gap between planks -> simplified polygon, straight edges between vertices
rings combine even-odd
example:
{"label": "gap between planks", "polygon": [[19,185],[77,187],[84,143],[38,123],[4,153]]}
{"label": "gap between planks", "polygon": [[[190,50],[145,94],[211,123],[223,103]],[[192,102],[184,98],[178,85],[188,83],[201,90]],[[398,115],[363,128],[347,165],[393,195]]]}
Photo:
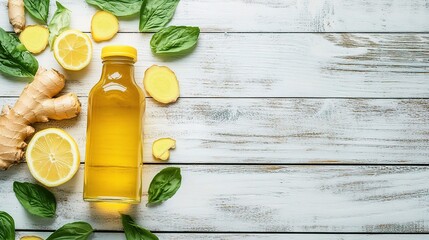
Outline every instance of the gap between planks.
{"label": "gap between planks", "polygon": [[[143,165],[176,166],[176,165],[181,166],[345,166],[343,167],[352,166],[382,166],[391,167],[395,166],[400,167],[414,167],[412,166],[421,167],[425,167],[429,166],[429,164],[419,163],[413,164],[383,163],[331,163],[327,162],[323,163],[291,163],[233,163],[211,162],[206,163],[198,162],[164,162],[158,161],[160,162],[144,162]],[[83,165],[86,163],[82,160],[79,165]],[[26,161],[22,161],[21,164],[26,164]]]}
{"label": "gap between planks", "polygon": [[[158,232],[153,232],[163,240],[198,240],[202,239],[209,240],[235,240],[239,239],[254,240],[284,240],[285,236],[289,240],[308,240],[312,239],[325,240],[360,240],[364,238],[368,240],[403,240],[404,237],[409,240],[419,240],[423,236],[429,236],[428,234],[368,234],[342,234],[330,233],[326,234],[322,233],[321,234],[293,233],[289,234],[277,233],[216,233],[212,232],[204,233],[188,233],[174,232],[170,233]],[[95,231],[91,239],[96,240],[112,240],[125,239],[125,236],[123,232],[101,232]],[[27,235],[40,235],[43,237],[48,237],[51,232],[44,232],[33,231],[29,232],[17,232],[18,238]]]}
{"label": "gap between planks", "polygon": [[[330,100],[425,100],[429,99],[429,97],[179,97],[179,99],[286,99],[284,100],[291,99],[303,99],[303,100],[307,99]],[[0,98],[11,99],[16,99],[20,96],[18,95],[13,96],[9,96],[5,95],[7,96],[0,96]],[[86,95],[76,95],[80,98],[80,97],[84,98],[89,96]],[[145,96],[146,99],[154,99],[150,96]],[[55,96],[56,97],[62,95],[66,93],[61,92],[61,93]]]}
{"label": "gap between planks", "polygon": [[[262,232],[244,231],[151,231],[152,233],[159,234],[211,234],[215,235],[220,234],[246,234],[269,235],[292,235],[296,234],[305,235],[316,235],[314,234],[321,235],[428,235],[429,237],[429,233],[416,232],[404,233],[401,232],[392,234],[393,233],[374,232],[370,233],[354,232],[316,232],[318,231],[312,232],[298,232],[300,231],[294,232],[295,231],[287,232],[274,232],[270,231],[266,232],[266,231]],[[14,229],[18,232],[28,232],[51,233],[55,231],[44,230],[22,229]],[[116,230],[94,230],[94,233],[124,233],[124,231]]]}
{"label": "gap between planks", "polygon": [[[377,35],[381,34],[385,35],[394,34],[405,34],[403,35],[412,34],[429,34],[429,31],[417,32],[397,32],[393,31],[389,32],[367,32],[363,31],[359,32],[342,31],[336,32],[286,32],[288,31],[282,32],[257,32],[235,31],[215,31],[211,32],[205,31],[200,31],[200,34],[377,34]],[[119,31],[116,33],[123,34],[139,34],[137,33],[144,34],[153,34],[157,32],[150,32],[128,31]],[[82,32],[87,34],[91,34],[91,32],[89,31],[82,31]],[[14,31],[5,31],[8,33],[14,33]]]}

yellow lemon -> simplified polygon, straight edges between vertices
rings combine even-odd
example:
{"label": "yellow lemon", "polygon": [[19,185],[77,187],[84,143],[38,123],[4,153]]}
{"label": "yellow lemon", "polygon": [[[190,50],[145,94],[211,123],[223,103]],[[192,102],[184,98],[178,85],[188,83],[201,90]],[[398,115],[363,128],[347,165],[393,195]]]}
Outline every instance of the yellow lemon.
{"label": "yellow lemon", "polygon": [[36,133],[28,145],[26,152],[26,160],[31,173],[35,179],[44,185],[50,187],[58,186],[70,180],[76,173],[79,168],[80,162],[80,155],[77,144],[71,136],[63,130],[55,128],[49,128]]}
{"label": "yellow lemon", "polygon": [[92,58],[92,43],[89,37],[84,33],[80,31],[76,30],[67,30],[62,33],[55,39],[53,48],[55,57],[58,63],[65,69],[70,70],[77,71],[82,69],[87,66],[90,62]]}

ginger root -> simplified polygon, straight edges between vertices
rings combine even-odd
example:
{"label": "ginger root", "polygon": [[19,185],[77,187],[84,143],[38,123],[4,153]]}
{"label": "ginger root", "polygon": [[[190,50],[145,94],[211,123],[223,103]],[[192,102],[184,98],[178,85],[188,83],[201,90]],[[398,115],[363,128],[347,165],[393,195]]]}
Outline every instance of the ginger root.
{"label": "ginger root", "polygon": [[161,160],[168,160],[168,159],[170,155],[170,149],[174,149],[176,146],[176,142],[174,139],[170,138],[162,138],[155,141],[154,142],[152,146],[152,153],[155,158]]}
{"label": "ginger root", "polygon": [[91,33],[94,40],[94,41],[98,42],[105,41],[109,40],[115,36],[119,29],[119,22],[117,18],[117,17],[110,13],[105,11],[97,11],[92,18],[91,25]]}
{"label": "ginger root", "polygon": [[180,94],[179,85],[178,81],[174,72],[165,66],[161,66],[153,65],[146,70],[145,73],[143,83],[144,81],[144,87],[147,92],[151,96],[157,101],[161,103],[167,104],[169,103],[176,102]]}
{"label": "ginger root", "polygon": [[24,0],[8,0],[8,10],[9,20],[12,26],[13,26],[14,32],[18,34],[25,28],[25,24],[26,20],[25,19]]}
{"label": "ginger root", "polygon": [[81,109],[81,105],[75,93],[70,93],[56,98],[52,98],[59,93],[65,86],[65,77],[55,70],[47,70],[40,67],[34,79],[23,91],[12,109],[8,106],[4,106],[0,118],[0,170],[6,170],[11,166],[19,163],[24,155],[24,149],[26,146],[25,139],[34,133],[35,129],[29,125],[36,122],[46,122],[50,119],[59,120],[72,118],[77,116]]}
{"label": "ginger root", "polygon": [[21,42],[26,48],[26,49],[32,53],[37,54],[43,51],[46,47],[48,43],[49,33],[49,31],[47,27],[39,25],[30,25],[32,26],[27,26],[21,33],[19,37],[19,38]]}

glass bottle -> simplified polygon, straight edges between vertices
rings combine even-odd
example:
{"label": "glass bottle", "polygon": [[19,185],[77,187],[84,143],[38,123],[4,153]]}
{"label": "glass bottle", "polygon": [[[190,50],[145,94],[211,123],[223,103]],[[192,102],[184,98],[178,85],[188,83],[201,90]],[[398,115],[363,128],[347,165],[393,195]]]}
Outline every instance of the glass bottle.
{"label": "glass bottle", "polygon": [[100,201],[134,203],[139,203],[141,199],[142,159],[143,118],[145,107],[145,97],[143,92],[136,84],[134,78],[134,64],[137,59],[137,50],[129,46],[107,46],[102,49],[103,68],[101,78],[90,92],[88,102],[88,112],[85,167],[84,196],[84,201]]}

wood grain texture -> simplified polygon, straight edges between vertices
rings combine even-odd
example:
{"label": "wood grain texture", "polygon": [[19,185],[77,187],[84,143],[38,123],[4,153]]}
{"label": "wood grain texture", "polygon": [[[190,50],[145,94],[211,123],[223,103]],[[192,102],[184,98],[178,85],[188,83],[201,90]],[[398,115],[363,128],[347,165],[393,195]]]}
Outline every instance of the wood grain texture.
{"label": "wood grain texture", "polygon": [[[209,0],[182,0],[178,6],[176,13],[170,25],[191,25],[200,26],[205,32],[232,32],[236,31],[253,32],[376,32],[397,32],[401,31],[424,32],[429,29],[429,5],[427,0],[379,0],[375,1],[359,0],[346,1],[338,0],[322,0],[318,1],[306,0],[224,0],[217,1]],[[97,9],[84,1],[62,0],[61,3],[72,11],[72,27],[82,30],[89,31],[91,18]],[[129,32],[138,32],[138,26],[137,15],[133,18],[122,19],[119,30]],[[2,0],[0,7],[0,16],[7,16],[7,0]],[[6,17],[1,17],[0,26],[8,30],[12,30]],[[50,15],[52,16],[56,8],[55,1],[51,1]],[[35,22],[27,15],[28,24]]]}
{"label": "wood grain texture", "polygon": [[[151,156],[151,142],[160,137],[174,137],[178,147],[172,152],[169,164],[182,164],[183,185],[176,195],[161,206],[146,208],[148,182],[166,165],[148,164],[144,166],[144,190],[143,203],[135,206],[84,203],[82,199],[83,164],[74,180],[52,190],[58,198],[58,211],[55,219],[42,219],[29,215],[17,201],[12,190],[13,181],[34,181],[24,163],[0,174],[0,209],[9,212],[15,219],[19,237],[32,233],[45,237],[65,223],[81,220],[90,222],[98,231],[92,239],[124,239],[118,213],[129,213],[144,227],[158,232],[159,239],[290,240],[322,239],[347,240],[368,239],[373,240],[426,239],[429,235],[357,234],[362,233],[429,233],[429,107],[429,0],[353,0],[349,1],[337,0],[181,0],[171,25],[187,25],[200,26],[202,31],[198,45],[190,55],[172,58],[161,58],[153,55],[149,48],[150,34],[137,33],[138,16],[120,20],[120,33],[110,42],[95,45],[92,64],[81,72],[65,72],[69,80],[65,92],[75,91],[81,96],[84,111],[78,119],[36,125],[37,129],[52,127],[65,128],[77,141],[84,160],[87,96],[90,89],[98,79],[101,71],[100,49],[107,44],[132,44],[139,50],[139,61],[136,65],[136,79],[141,87],[144,70],[152,64],[167,65],[175,71],[180,81],[182,99],[177,104],[162,106],[149,99],[146,117],[144,159],[146,163],[157,163]],[[82,1],[61,0],[62,4],[72,10],[72,27],[89,32],[91,16],[98,10]],[[14,102],[26,83],[0,75],[0,105]],[[37,57],[42,66],[60,69],[51,52],[47,50]],[[12,31],[7,19],[7,0],[0,1],[0,27]],[[330,164],[386,164],[373,166],[329,165]],[[284,234],[293,232],[312,233],[354,233],[350,234]],[[388,164],[427,164],[423,166],[393,166]],[[51,17],[55,9],[55,1],[51,1]],[[350,99],[346,98],[392,98],[388,99]],[[35,23],[27,14],[28,24]]]}
{"label": "wood grain texture", "polygon": [[12,181],[33,181],[25,164],[0,174],[0,206],[14,217],[17,229],[38,229],[51,230],[56,229],[66,223],[79,220],[88,221],[96,230],[121,230],[118,211],[131,214],[140,225],[155,231],[266,232],[383,232],[388,233],[409,232],[429,232],[429,189],[427,185],[429,178],[429,167],[391,166],[283,166],[272,165],[252,166],[198,166],[182,166],[182,186],[175,196],[160,206],[150,208],[144,207],[147,200],[146,190],[152,177],[166,166],[156,165],[145,165],[143,172],[143,193],[142,204],[125,209],[130,205],[99,205],[83,202],[82,197],[83,174],[82,167],[74,179],[62,186],[52,189],[58,200],[58,208],[56,218],[52,220],[46,220],[33,217],[26,213],[15,197],[12,188]]}
{"label": "wood grain texture", "polygon": [[[355,234],[351,235],[343,234],[224,234],[208,233],[202,234],[196,233],[192,234],[174,233],[156,233],[160,240],[245,240],[298,240],[360,240],[364,239],[369,240],[419,240],[428,238],[429,234],[410,235],[404,234],[399,235],[387,234],[380,235],[362,234]],[[124,233],[101,233],[97,232],[92,235],[91,240],[125,240]],[[48,237],[51,232],[18,232],[17,237],[33,235],[33,236]]]}
{"label": "wood grain texture", "polygon": [[[429,100],[383,99],[371,100],[365,99],[180,99],[176,104],[165,106],[159,105],[152,99],[147,99],[147,108],[145,122],[144,162],[157,162],[151,155],[151,145],[154,140],[164,137],[171,137],[177,140],[177,148],[171,152],[170,163],[252,163],[256,164],[271,163],[303,163],[307,164],[318,163],[423,164],[429,164]],[[65,128],[77,141],[84,160],[85,151],[87,99],[81,98],[84,110],[78,119],[58,121],[37,125],[37,129],[52,127]],[[0,105],[14,102],[16,98],[0,98]]]}
{"label": "wood grain texture", "polygon": [[[176,74],[180,82],[181,97],[398,97],[427,98],[429,90],[429,34],[412,34],[408,35],[396,34],[202,34],[198,45],[194,52],[181,58],[160,58],[152,55],[149,46],[150,35],[136,34],[120,34],[113,40],[115,44],[133,44],[139,51],[139,61],[136,65],[136,80],[141,86],[145,69],[153,64],[169,66]],[[91,88],[99,79],[101,72],[100,52],[102,47],[113,42],[94,44],[93,60],[87,68],[79,72],[63,71],[69,80],[66,87],[68,91],[73,91],[82,96],[87,96]],[[0,75],[0,96],[18,96],[25,85],[26,81],[17,81]],[[37,58],[42,66],[62,69],[55,60],[51,51],[47,50]]]}

